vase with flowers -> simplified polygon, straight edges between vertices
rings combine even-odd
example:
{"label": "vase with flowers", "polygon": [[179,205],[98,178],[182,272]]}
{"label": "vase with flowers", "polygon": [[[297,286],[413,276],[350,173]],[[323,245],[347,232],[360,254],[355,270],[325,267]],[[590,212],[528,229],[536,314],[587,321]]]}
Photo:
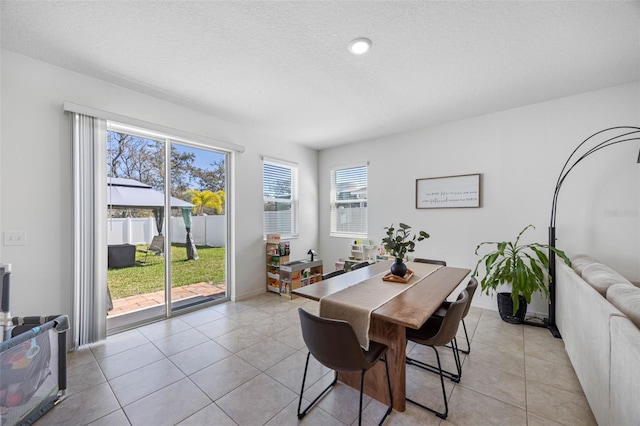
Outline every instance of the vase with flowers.
{"label": "vase with flowers", "polygon": [[411,232],[411,226],[407,225],[403,223],[399,223],[398,228],[394,228],[393,224],[389,227],[385,227],[387,237],[382,239],[382,243],[385,250],[393,256],[395,260],[391,267],[391,274],[401,277],[404,277],[407,271],[407,266],[402,262],[407,253],[414,252],[416,243],[430,237],[425,231],[420,231],[416,234]]}

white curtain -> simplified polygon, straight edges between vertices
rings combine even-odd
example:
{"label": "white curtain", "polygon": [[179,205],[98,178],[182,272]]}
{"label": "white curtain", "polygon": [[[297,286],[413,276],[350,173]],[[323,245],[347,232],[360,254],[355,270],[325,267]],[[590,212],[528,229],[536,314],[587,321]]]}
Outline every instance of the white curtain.
{"label": "white curtain", "polygon": [[107,289],[106,216],[106,120],[71,112],[73,171],[73,269],[74,299],[72,324],[74,348],[106,338],[106,320],[108,297]]}

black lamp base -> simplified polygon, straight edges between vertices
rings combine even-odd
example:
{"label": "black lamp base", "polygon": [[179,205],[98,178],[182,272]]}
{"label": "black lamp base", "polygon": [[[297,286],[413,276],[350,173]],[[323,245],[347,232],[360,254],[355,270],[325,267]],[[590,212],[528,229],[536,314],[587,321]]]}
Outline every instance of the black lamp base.
{"label": "black lamp base", "polygon": [[541,319],[536,317],[530,319],[522,321],[521,324],[531,326],[543,328],[547,328],[551,333],[554,338],[562,338],[560,333],[556,325],[550,325],[549,320],[546,318]]}
{"label": "black lamp base", "polygon": [[550,325],[547,318],[544,321],[545,325],[551,333],[554,338],[558,338],[560,339],[562,338],[560,333],[556,325]]}

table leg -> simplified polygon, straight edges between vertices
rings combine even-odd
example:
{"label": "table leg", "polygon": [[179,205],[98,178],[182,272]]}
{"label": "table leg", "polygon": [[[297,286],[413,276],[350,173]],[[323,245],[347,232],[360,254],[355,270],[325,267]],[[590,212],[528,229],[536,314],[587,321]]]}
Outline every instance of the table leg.
{"label": "table leg", "polygon": [[[388,345],[387,358],[391,382],[394,410],[402,412],[406,410],[406,367],[405,363],[406,355],[406,336],[405,327],[371,318],[369,335],[371,339]],[[379,363],[367,372],[365,378],[364,393],[381,402],[388,404],[388,393],[385,368],[383,363]],[[360,382],[360,372],[352,373],[339,373],[339,380],[352,387],[359,390]]]}

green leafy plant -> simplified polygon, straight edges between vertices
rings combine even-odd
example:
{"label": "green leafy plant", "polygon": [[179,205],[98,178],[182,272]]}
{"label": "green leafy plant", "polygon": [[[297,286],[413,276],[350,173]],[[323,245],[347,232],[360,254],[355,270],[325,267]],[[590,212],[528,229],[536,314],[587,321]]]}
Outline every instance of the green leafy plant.
{"label": "green leafy plant", "polygon": [[417,235],[410,232],[411,227],[401,222],[396,230],[392,224],[390,227],[385,227],[387,237],[382,239],[383,247],[393,256],[402,260],[407,252],[414,252],[416,242],[430,237],[425,231],[419,231]]}
{"label": "green leafy plant", "polygon": [[542,250],[551,250],[558,256],[564,260],[567,265],[571,265],[570,261],[563,251],[550,246],[537,243],[524,244],[520,245],[520,238],[527,229],[531,228],[535,229],[534,225],[527,225],[518,235],[515,242],[506,241],[500,242],[482,242],[475,248],[475,254],[479,256],[480,249],[485,245],[496,246],[494,250],[486,254],[479,259],[473,272],[473,276],[477,276],[481,266],[484,267],[485,274],[480,283],[482,290],[488,295],[496,291],[497,287],[504,284],[510,284],[513,304],[513,314],[515,315],[519,307],[519,300],[518,295],[522,295],[529,305],[532,294],[538,291],[542,291],[548,299],[549,295],[548,285],[551,279],[547,272],[549,267],[549,260],[547,256]]}

